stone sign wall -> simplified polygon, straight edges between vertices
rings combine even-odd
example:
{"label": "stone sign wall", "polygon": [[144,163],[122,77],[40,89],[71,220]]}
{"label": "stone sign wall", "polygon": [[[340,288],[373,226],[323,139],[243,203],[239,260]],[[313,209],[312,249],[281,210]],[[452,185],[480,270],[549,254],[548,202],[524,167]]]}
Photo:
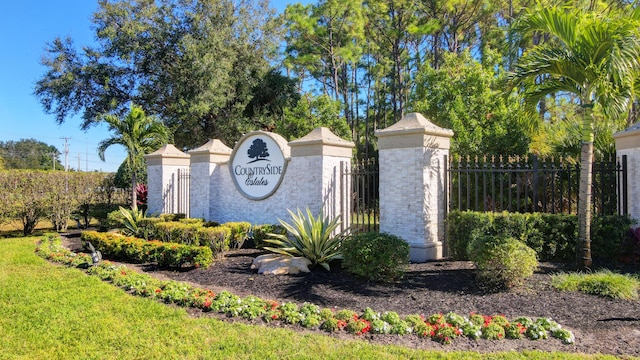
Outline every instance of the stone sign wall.
{"label": "stone sign wall", "polygon": [[[341,176],[341,170],[349,171],[354,144],[339,138],[326,128],[316,128],[307,136],[291,142],[274,133],[258,131],[247,134],[231,149],[218,140],[211,140],[206,144],[185,154],[169,145],[147,156],[149,213],[171,212],[175,207],[169,204],[174,198],[172,187],[177,170],[190,169],[190,216],[218,222],[246,221],[256,224],[277,224],[279,219],[289,220],[287,209],[293,210],[309,208],[315,215],[322,211],[330,217],[341,216],[343,223],[348,227],[351,204],[351,183]],[[391,127],[378,131],[380,162],[380,230],[403,238],[411,247],[411,261],[419,262],[442,257],[444,237],[444,219],[446,212],[445,189],[446,157],[453,132],[436,126],[419,114],[413,112]]]}

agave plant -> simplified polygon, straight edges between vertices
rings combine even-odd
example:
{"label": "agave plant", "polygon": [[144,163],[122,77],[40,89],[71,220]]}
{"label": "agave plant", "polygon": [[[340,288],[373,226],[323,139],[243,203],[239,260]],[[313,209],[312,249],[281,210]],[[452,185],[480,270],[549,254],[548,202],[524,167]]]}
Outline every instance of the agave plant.
{"label": "agave plant", "polygon": [[122,207],[119,207],[120,214],[122,218],[118,218],[117,221],[123,226],[120,230],[124,235],[132,236],[141,237],[143,229],[139,227],[139,223],[141,219],[145,218],[145,212],[141,210],[135,209],[126,209]]}
{"label": "agave plant", "polygon": [[289,210],[292,220],[291,224],[279,219],[280,224],[287,230],[288,235],[274,234],[268,234],[269,238],[266,242],[276,245],[278,247],[265,247],[265,249],[275,253],[290,256],[300,256],[309,259],[314,265],[318,264],[324,267],[325,269],[330,270],[329,262],[333,260],[338,260],[344,258],[340,246],[346,230],[334,235],[334,233],[340,224],[339,217],[331,219],[324,217],[321,211],[316,219],[307,207],[305,216],[302,211],[298,209],[296,213]]}

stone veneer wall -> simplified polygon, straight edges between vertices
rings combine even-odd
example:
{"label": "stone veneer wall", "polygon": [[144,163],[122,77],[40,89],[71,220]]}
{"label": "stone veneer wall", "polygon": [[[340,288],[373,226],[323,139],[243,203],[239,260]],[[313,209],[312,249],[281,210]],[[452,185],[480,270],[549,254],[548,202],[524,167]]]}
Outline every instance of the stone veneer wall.
{"label": "stone veneer wall", "polygon": [[399,236],[409,243],[411,262],[421,262],[442,257],[445,232],[446,203],[445,191],[447,185],[445,181],[446,167],[445,156],[449,155],[450,139],[454,133],[450,130],[439,128],[417,113],[406,114],[398,123],[375,133],[378,138],[380,178],[380,231]]}
{"label": "stone veneer wall", "polygon": [[640,187],[635,183],[640,177],[640,122],[623,131],[613,135],[616,145],[617,158],[621,159],[623,155],[627,155],[627,178],[628,180],[627,193],[620,196],[626,196],[629,214],[632,219],[640,220]]}
{"label": "stone veneer wall", "polygon": [[284,177],[279,187],[274,194],[264,200],[252,200],[245,197],[237,191],[230,173],[228,162],[219,164],[213,174],[211,184],[210,219],[221,223],[232,221],[247,221],[257,224],[278,224],[278,219],[289,220],[290,216],[286,209],[294,211],[297,209],[304,210],[308,207],[315,216],[323,209],[325,216],[340,216],[340,161],[350,165],[354,144],[338,138],[326,128],[317,128],[305,137],[287,144],[283,152],[289,159]]}
{"label": "stone veneer wall", "polygon": [[191,174],[189,191],[190,203],[189,211],[191,217],[198,217],[222,223],[232,221],[246,221],[256,224],[277,224],[279,219],[287,220],[291,217],[286,209],[296,210],[309,208],[315,216],[323,209],[325,216],[335,217],[349,207],[347,191],[341,192],[340,164],[346,168],[350,166],[354,144],[339,138],[326,128],[317,128],[305,137],[289,143],[277,134],[265,133],[279,144],[287,162],[286,172],[280,185],[273,195],[263,200],[252,200],[245,197],[237,190],[230,173],[229,162],[232,151],[218,140],[211,140],[206,144],[185,154],[171,145],[167,145],[155,152],[146,156],[148,168],[149,204],[149,213],[175,213],[177,170],[190,170]]}
{"label": "stone veneer wall", "polygon": [[147,214],[173,213],[177,212],[178,193],[177,192],[178,170],[185,171],[189,170],[190,164],[190,157],[170,144],[169,144],[146,156],[147,166],[148,205]]}

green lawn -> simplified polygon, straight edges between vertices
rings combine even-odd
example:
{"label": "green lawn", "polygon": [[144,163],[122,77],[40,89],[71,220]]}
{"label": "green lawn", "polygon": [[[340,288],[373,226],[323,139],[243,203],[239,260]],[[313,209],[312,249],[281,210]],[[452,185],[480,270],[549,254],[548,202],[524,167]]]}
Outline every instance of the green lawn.
{"label": "green lawn", "polygon": [[372,345],[364,341],[341,341],[328,336],[305,334],[289,330],[229,323],[207,318],[190,318],[185,310],[165,305],[149,299],[130,296],[122,290],[78,270],[51,264],[33,254],[35,238],[0,239],[0,359],[247,359],[394,359],[398,358],[471,359],[494,359],[605,358],[613,357],[591,357],[561,353],[543,353],[537,352],[488,354],[420,351],[391,346]]}

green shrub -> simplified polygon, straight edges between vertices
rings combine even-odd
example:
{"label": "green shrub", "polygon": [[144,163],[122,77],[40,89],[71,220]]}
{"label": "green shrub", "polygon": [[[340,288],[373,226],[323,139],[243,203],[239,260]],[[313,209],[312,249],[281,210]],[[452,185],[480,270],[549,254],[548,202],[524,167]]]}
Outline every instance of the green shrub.
{"label": "green shrub", "polygon": [[133,237],[128,237],[117,234],[109,233],[100,233],[93,231],[86,231],[81,234],[82,240],[91,242],[105,257],[143,263],[148,262],[157,262],[159,266],[166,267],[182,267],[188,264],[198,267],[209,267],[213,261],[213,256],[211,250],[207,247],[185,245],[173,243],[165,243],[157,241],[149,241]]}
{"label": "green shrub", "polygon": [[176,222],[186,218],[186,215],[184,214],[161,214],[158,217],[163,220],[161,221],[170,222]]}
{"label": "green shrub", "polygon": [[266,245],[265,240],[269,238],[268,234],[286,235],[286,228],[280,225],[274,224],[265,224],[261,225],[257,225],[252,228],[253,234],[253,240],[255,248],[262,248]]}
{"label": "green shrub", "polygon": [[[447,218],[447,237],[448,247],[452,258],[456,260],[470,260],[467,253],[468,245],[477,236],[492,235],[503,237],[512,237],[520,240],[535,251],[540,261],[560,261],[569,262],[575,260],[575,248],[577,236],[577,215],[534,213],[489,213],[452,211]],[[616,261],[623,251],[623,243],[631,221],[627,216],[605,216],[593,217],[591,233],[593,257]]]}
{"label": "green shrub", "polygon": [[231,236],[231,230],[229,227],[221,226],[215,227],[202,227],[198,228],[197,232],[197,236],[199,240],[199,244],[202,246],[208,246],[216,257],[221,255],[225,252],[229,250],[229,243]]}
{"label": "green shrub", "polygon": [[478,279],[489,286],[504,287],[508,288],[519,285],[527,278],[533,274],[538,265],[535,252],[530,248],[520,241],[510,237],[501,237],[492,235],[478,236],[470,243],[468,252],[470,258],[475,264],[478,270]]}
{"label": "green shrub", "polygon": [[397,236],[381,233],[370,232],[355,235],[346,239],[343,244],[343,266],[348,271],[356,275],[372,281],[392,281],[401,278],[409,261],[409,244]]}
{"label": "green shrub", "polygon": [[232,228],[226,226],[206,227],[204,223],[200,220],[192,222],[186,221],[173,221],[169,222],[156,220],[144,223],[148,226],[149,237],[164,242],[168,242],[199,246],[206,246],[210,248],[214,256],[219,256],[224,252],[229,250],[229,246],[232,236]]}
{"label": "green shrub", "polygon": [[487,213],[453,211],[448,214],[446,224],[447,239],[450,256],[455,260],[468,260],[467,249],[470,239],[472,239],[474,232],[478,232],[483,233],[490,224],[490,219],[491,213]]}
{"label": "green shrub", "polygon": [[247,222],[229,222],[221,225],[227,227],[231,230],[230,233],[229,246],[234,249],[238,249],[241,248],[245,241],[248,237],[249,232],[251,229],[251,224]]}
{"label": "green shrub", "polygon": [[183,224],[192,225],[203,225],[204,223],[204,219],[200,218],[182,218],[177,221]]}

